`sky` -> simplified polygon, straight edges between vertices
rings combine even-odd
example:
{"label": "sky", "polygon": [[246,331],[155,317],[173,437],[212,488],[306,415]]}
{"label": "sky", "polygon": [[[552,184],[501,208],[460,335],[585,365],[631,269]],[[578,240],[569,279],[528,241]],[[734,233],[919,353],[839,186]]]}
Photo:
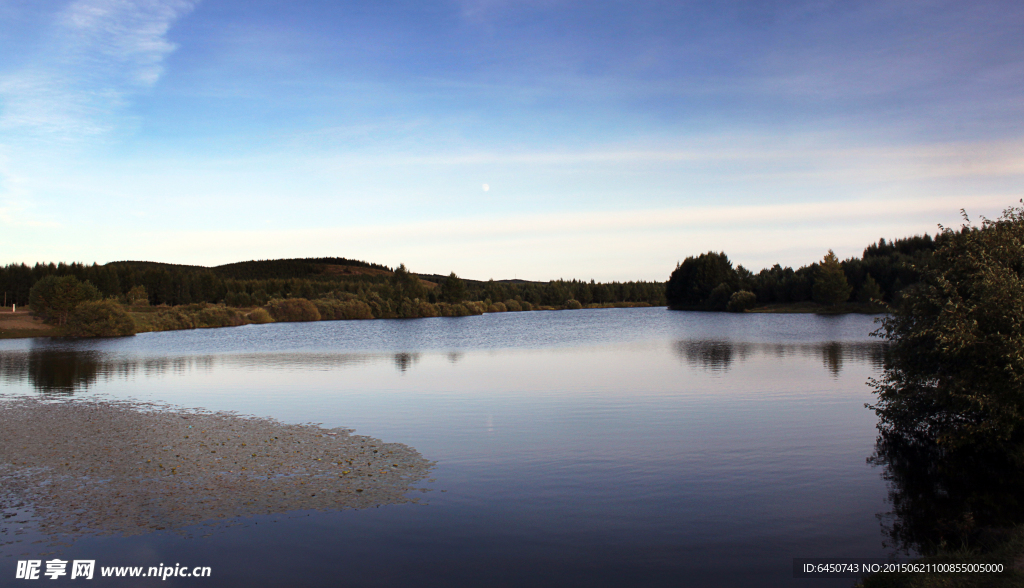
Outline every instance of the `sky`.
{"label": "sky", "polygon": [[817,0],[770,1],[442,0],[351,2],[343,0],[0,0],[0,264],[71,261],[103,263],[128,259],[204,265],[289,257],[342,257],[476,279],[665,280],[680,260],[707,251],[723,251],[748,269],[813,263],[832,248],[841,258],[858,256],[869,243],[960,226],[963,208],[973,221],[995,217],[1024,196],[1024,2],[1009,1]]}

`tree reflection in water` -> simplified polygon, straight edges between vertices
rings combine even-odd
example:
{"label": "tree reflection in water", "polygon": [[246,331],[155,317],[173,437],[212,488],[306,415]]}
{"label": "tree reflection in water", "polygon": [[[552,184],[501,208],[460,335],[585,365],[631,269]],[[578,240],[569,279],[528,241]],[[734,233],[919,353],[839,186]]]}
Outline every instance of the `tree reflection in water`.
{"label": "tree reflection in water", "polygon": [[[0,353],[0,382],[18,384],[26,381],[38,391],[46,394],[69,395],[88,389],[99,380],[127,379],[137,375],[158,376],[169,373],[185,373],[192,370],[212,370],[216,364],[243,365],[247,367],[272,367],[278,365],[293,365],[297,362],[312,368],[337,367],[391,360],[398,371],[405,372],[421,360],[420,353],[373,354],[247,354],[216,356],[211,355],[168,357],[128,357],[106,354],[100,351],[73,349],[53,349],[44,347],[21,352]],[[454,363],[461,358],[461,354],[449,353],[448,360]]]}
{"label": "tree reflection in water", "polygon": [[686,360],[689,365],[713,372],[727,372],[736,359],[746,359],[752,345],[722,341],[685,340],[676,342],[675,347],[677,355]]}
{"label": "tree reflection in water", "polygon": [[942,448],[924,435],[883,430],[877,441],[875,452],[867,462],[884,467],[883,477],[888,483],[892,511],[879,515],[889,548],[905,553],[935,554],[939,549],[957,549],[964,546],[983,546],[990,542],[1001,540],[1009,527],[1024,522],[1024,463],[1021,448],[1011,451],[984,450],[973,448],[954,451]]}
{"label": "tree reflection in water", "polygon": [[0,355],[0,375],[4,381],[13,382],[28,380],[34,388],[44,393],[62,395],[70,395],[77,391],[88,387],[96,381],[102,369],[99,353],[73,350],[32,349],[26,353],[8,354]]}
{"label": "tree reflection in water", "polygon": [[824,366],[833,377],[839,377],[845,361],[866,362],[875,367],[880,367],[885,348],[883,343],[845,342],[811,343],[805,344],[781,344],[737,342],[717,340],[679,340],[674,343],[674,350],[677,356],[685,361],[688,365],[712,372],[727,372],[737,362],[742,362],[759,355],[778,357],[792,356],[817,357],[821,359]]}

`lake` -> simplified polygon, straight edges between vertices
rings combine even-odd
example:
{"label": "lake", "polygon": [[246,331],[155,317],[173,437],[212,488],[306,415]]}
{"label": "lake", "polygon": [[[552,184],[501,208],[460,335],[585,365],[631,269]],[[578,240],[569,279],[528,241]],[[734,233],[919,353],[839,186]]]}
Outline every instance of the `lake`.
{"label": "lake", "polygon": [[[879,515],[891,511],[880,469],[867,463],[877,438],[868,379],[879,374],[882,345],[872,336],[875,317],[678,312],[649,308],[489,314],[478,317],[270,324],[221,329],[156,333],[106,340],[0,340],[1,394],[75,399],[131,399],[354,429],[356,433],[410,446],[436,464],[413,502],[359,510],[295,512],[245,518],[191,532],[160,531],[132,537],[84,535],[55,548],[39,542],[29,523],[5,529],[0,554],[0,585],[22,585],[14,578],[17,559],[95,559],[98,566],[210,565],[214,579],[168,578],[169,585],[427,586],[850,586],[854,580],[793,579],[792,560],[799,557],[887,557]],[[126,585],[127,579],[95,579],[95,585]]]}

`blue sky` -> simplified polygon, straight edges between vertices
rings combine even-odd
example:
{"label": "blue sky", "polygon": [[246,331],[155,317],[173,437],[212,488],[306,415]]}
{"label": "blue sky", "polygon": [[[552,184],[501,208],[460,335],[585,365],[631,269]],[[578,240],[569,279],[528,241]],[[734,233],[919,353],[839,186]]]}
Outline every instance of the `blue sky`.
{"label": "blue sky", "polygon": [[260,0],[0,0],[0,262],[145,260],[210,265],[257,258],[340,256],[474,278],[664,279],[683,257],[719,249],[753,270],[778,262],[796,266],[816,261],[831,247],[842,257],[858,255],[867,243],[958,225],[959,209],[992,217],[1024,196],[1024,5],[1020,2],[841,1],[661,2],[522,0],[307,2]]}

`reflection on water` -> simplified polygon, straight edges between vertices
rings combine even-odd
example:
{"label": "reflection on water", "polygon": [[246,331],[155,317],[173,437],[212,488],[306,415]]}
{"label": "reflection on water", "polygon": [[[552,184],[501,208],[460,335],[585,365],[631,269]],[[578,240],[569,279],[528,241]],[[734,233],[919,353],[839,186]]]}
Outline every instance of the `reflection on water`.
{"label": "reflection on water", "polygon": [[410,367],[419,362],[420,358],[420,354],[416,353],[398,353],[394,355],[394,363],[396,368],[401,372],[406,372]]}
{"label": "reflection on water", "polygon": [[1019,459],[1007,452],[974,449],[948,450],[923,437],[885,431],[877,440],[875,454],[868,460],[871,464],[884,467],[883,476],[889,486],[889,495],[892,511],[879,515],[889,547],[899,552],[933,554],[941,547],[956,549],[965,545],[976,545],[1000,529],[1024,522],[1024,472]]}
{"label": "reflection on water", "polygon": [[[181,374],[193,371],[209,371],[220,365],[247,367],[285,367],[292,369],[298,365],[311,369],[327,369],[390,360],[399,372],[404,373],[415,367],[423,357],[423,353],[292,353],[180,356],[176,357],[119,355],[88,349],[49,348],[43,347],[21,352],[0,352],[0,381],[19,383],[27,381],[38,391],[49,394],[67,395],[89,388],[98,382],[132,378],[139,375],[159,376],[171,373]],[[884,347],[877,343],[839,342],[796,344],[776,344],[699,340],[680,340],[672,345],[675,354],[690,367],[714,373],[726,373],[736,363],[767,357],[783,358],[793,356],[808,358],[819,357],[827,371],[834,377],[838,377],[845,361],[865,362],[877,367],[881,364]],[[455,365],[464,357],[464,353],[454,351],[444,354],[449,363]]]}
{"label": "reflection on water", "polygon": [[679,341],[675,343],[676,353],[691,366],[698,367],[713,372],[724,372],[728,370],[734,361],[734,356],[739,359],[746,359],[752,351],[753,345],[748,343],[734,343],[726,341]]}
{"label": "reflection on water", "polygon": [[788,356],[811,357],[820,357],[824,366],[833,377],[838,377],[841,373],[844,361],[863,362],[877,368],[881,366],[885,347],[879,343],[853,342],[841,342],[835,341],[824,343],[792,344],[745,343],[739,342],[699,340],[681,340],[674,343],[675,354],[692,367],[712,372],[727,372],[736,361],[741,362],[760,357],[774,357],[783,358]]}
{"label": "reflection on water", "polygon": [[43,348],[20,353],[12,352],[0,354],[0,380],[12,384],[28,381],[38,391],[50,394],[69,395],[92,386],[99,380],[127,379],[137,375],[156,376],[212,368],[215,358],[211,356],[120,358],[91,350],[47,349]]}

